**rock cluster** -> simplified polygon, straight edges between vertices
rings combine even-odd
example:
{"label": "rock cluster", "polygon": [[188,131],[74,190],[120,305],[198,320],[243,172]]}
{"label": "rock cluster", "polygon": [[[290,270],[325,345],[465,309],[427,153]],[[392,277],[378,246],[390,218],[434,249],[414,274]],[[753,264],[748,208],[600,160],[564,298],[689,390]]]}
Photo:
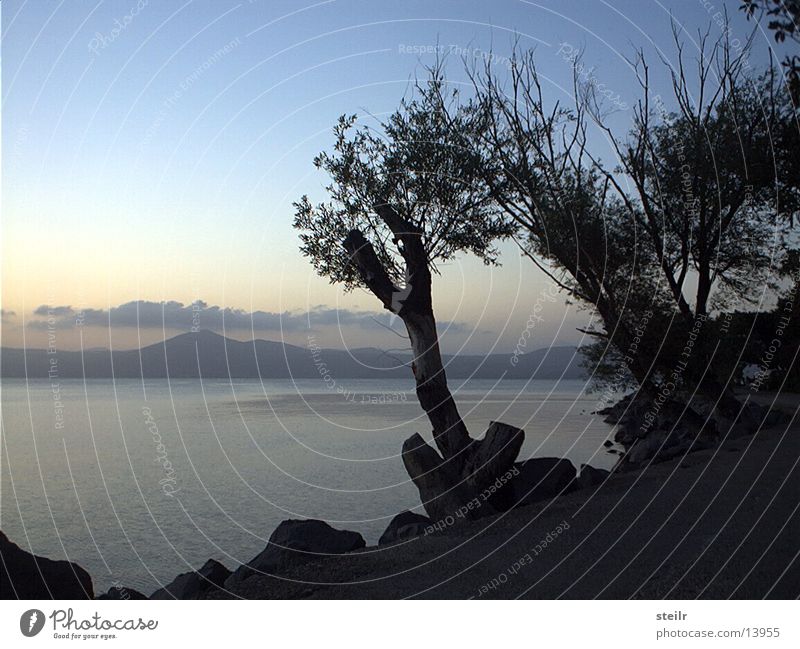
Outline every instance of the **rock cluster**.
{"label": "rock cluster", "polygon": [[[321,520],[286,520],[280,523],[269,538],[266,547],[255,557],[232,572],[216,560],[210,559],[198,570],[183,573],[153,593],[149,599],[191,599],[204,598],[216,591],[234,589],[255,574],[280,575],[295,566],[359,550],[366,546],[364,538],[358,532],[336,529]],[[579,476],[570,460],[558,458],[536,458],[514,464],[505,475],[510,476],[506,481],[497,480],[484,492],[491,494],[483,504],[479,501],[470,510],[473,518],[557,497],[574,490],[599,486],[608,476],[610,472],[582,465]],[[3,598],[54,599],[93,598],[94,594],[91,577],[83,568],[72,562],[51,560],[25,552],[0,532],[0,583]],[[443,526],[425,516],[405,510],[393,518],[379,540],[381,546],[422,536]],[[147,599],[140,591],[117,584],[97,598],[108,600]]]}
{"label": "rock cluster", "polygon": [[288,520],[281,522],[269,538],[267,545],[263,551],[246,564],[239,567],[225,582],[225,588],[232,588],[242,581],[256,574],[274,575],[294,565],[307,561],[346,553],[366,547],[365,541],[359,533],[345,530],[337,530],[321,520]]}
{"label": "rock cluster", "polygon": [[227,578],[231,575],[231,571],[214,559],[210,559],[197,571],[193,571],[180,574],[172,582],[157,590],[151,595],[149,599],[194,599],[213,590],[222,588]]}
{"label": "rock cluster", "polygon": [[108,589],[108,591],[102,594],[97,597],[98,600],[145,600],[149,598],[142,593],[135,589],[119,585],[114,585]]}
{"label": "rock cluster", "polygon": [[752,402],[742,403],[732,398],[713,400],[702,395],[691,395],[678,392],[662,399],[659,394],[633,393],[611,406],[598,411],[607,423],[617,425],[613,440],[624,449],[618,464],[620,470],[634,469],[652,462],[662,462],[687,453],[716,446],[722,438],[732,438],[756,432],[762,426],[771,426],[781,422],[782,416],[778,411],[771,411]]}
{"label": "rock cluster", "polygon": [[423,535],[432,522],[428,517],[408,511],[404,511],[394,517],[391,521],[379,540],[379,545],[385,545],[396,541],[408,539]]}

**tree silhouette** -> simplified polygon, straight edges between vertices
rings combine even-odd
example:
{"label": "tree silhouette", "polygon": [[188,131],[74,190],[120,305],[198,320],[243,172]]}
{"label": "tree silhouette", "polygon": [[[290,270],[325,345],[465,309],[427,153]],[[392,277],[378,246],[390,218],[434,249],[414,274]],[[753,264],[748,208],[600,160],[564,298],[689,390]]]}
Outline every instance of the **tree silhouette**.
{"label": "tree silhouette", "polygon": [[[417,433],[404,443],[402,456],[407,469],[419,488],[427,511],[435,518],[451,513],[473,498],[476,491],[508,469],[515,460],[523,440],[522,430],[494,422],[481,442],[471,439],[449,390],[440,352],[432,299],[432,282],[439,263],[453,259],[458,253],[471,253],[490,265],[497,262],[496,239],[510,235],[512,227],[498,215],[495,204],[480,179],[476,154],[453,145],[448,125],[430,102],[441,95],[442,78],[433,77],[376,129],[358,125],[356,116],[342,116],[336,126],[333,151],[319,154],[313,162],[332,179],[326,189],[330,200],[315,205],[304,195],[295,205],[295,227],[300,230],[301,251],[308,256],[319,274],[350,289],[365,288],[404,323],[410,340],[417,397],[430,421],[439,455]],[[465,109],[455,109],[454,117],[465,128],[476,126]]]}

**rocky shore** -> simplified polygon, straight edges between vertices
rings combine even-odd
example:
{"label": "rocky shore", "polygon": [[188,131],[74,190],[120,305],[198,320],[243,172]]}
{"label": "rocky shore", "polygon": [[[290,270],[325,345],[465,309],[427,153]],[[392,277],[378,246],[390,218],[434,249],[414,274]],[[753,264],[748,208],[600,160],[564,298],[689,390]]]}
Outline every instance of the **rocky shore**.
{"label": "rocky shore", "polygon": [[[602,598],[796,598],[800,593],[800,566],[795,555],[800,544],[800,518],[797,507],[800,490],[800,432],[797,397],[781,397],[784,422],[689,453],[677,453],[667,460],[608,473],[585,465],[578,471],[567,459],[539,458],[517,463],[463,511],[437,521],[413,512],[401,512],[392,520],[376,546],[368,547],[359,533],[336,529],[321,520],[286,520],[274,530],[265,549],[246,564],[229,568],[211,558],[195,572],[184,573],[149,596],[153,599],[262,598]],[[90,575],[76,564],[32,556],[0,534],[2,598],[94,598]],[[143,599],[146,595],[117,584],[99,599]]]}

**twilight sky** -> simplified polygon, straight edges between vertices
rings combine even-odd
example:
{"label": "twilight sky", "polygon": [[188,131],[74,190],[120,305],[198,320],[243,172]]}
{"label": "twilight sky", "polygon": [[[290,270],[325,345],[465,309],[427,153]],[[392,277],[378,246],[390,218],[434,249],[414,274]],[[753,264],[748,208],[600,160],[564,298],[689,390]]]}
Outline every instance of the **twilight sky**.
{"label": "twilight sky", "polygon": [[[457,85],[466,81],[459,58],[492,56],[501,73],[516,33],[524,48],[535,48],[549,97],[568,101],[572,67],[564,53],[583,46],[595,80],[619,98],[614,121],[623,130],[638,90],[626,59],[638,45],[651,55],[662,88],[665,78],[655,59],[657,47],[671,60],[670,12],[686,31],[687,50],[694,50],[698,28],[719,36],[718,14],[726,4],[732,19],[732,38],[744,39],[753,27],[738,11],[739,0],[529,2],[521,0],[330,1],[185,0],[5,0],[2,4],[3,187],[2,204],[2,277],[3,345],[42,346],[55,334],[60,348],[138,346],[200,325],[240,339],[259,337],[305,345],[310,334],[320,344],[334,347],[403,344],[386,327],[397,326],[363,290],[348,294],[317,276],[299,252],[290,203],[304,193],[320,200],[325,179],[312,168],[312,156],[331,145],[331,128],[339,114],[355,112],[370,122],[396,108],[411,79],[433,60],[435,46],[448,53],[449,80]],[[467,257],[449,264],[435,281],[434,296],[445,351],[510,352],[527,326],[532,335],[527,349],[577,343],[591,313],[570,306],[510,243],[503,246],[502,268],[488,268]],[[769,34],[757,33],[753,63],[762,66],[773,43]],[[608,159],[610,154],[599,135],[594,147]]]}

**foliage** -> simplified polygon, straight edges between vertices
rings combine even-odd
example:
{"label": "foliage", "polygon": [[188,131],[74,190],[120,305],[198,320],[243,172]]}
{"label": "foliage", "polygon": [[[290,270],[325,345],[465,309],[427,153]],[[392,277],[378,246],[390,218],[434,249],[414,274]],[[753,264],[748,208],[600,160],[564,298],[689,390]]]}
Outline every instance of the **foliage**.
{"label": "foliage", "polygon": [[[755,16],[756,12],[769,16],[767,27],[774,32],[775,42],[782,43],[789,41],[800,45],[800,0],[743,0],[740,9],[745,12],[748,20]],[[788,85],[796,104],[800,102],[800,58],[796,55],[787,55],[782,64],[786,71]]]}
{"label": "foliage", "polygon": [[[646,115],[647,105],[641,102],[630,141],[621,147],[622,168],[633,181],[641,209],[635,210],[642,228],[678,301],[686,292],[686,280],[695,274],[698,287],[688,305],[692,315],[742,302],[757,300],[766,287],[776,289],[773,278],[785,249],[785,222],[790,222],[800,206],[799,171],[796,153],[797,132],[786,87],[777,86],[771,71],[754,80],[733,76],[722,82],[729,87],[718,89],[707,105],[693,107],[688,103],[688,94],[681,99],[681,110],[654,122],[654,114]],[[685,82],[676,82],[676,87],[683,87]]]}
{"label": "foliage", "polygon": [[[449,136],[449,124],[443,122],[441,113],[433,109],[432,100],[439,97],[444,80],[434,77],[426,85],[418,86],[416,95],[401,102],[400,108],[381,124],[377,131],[367,126],[359,126],[355,115],[341,117],[335,129],[335,142],[332,152],[320,153],[313,163],[330,176],[332,182],[326,188],[331,200],[314,205],[305,195],[295,205],[294,227],[301,231],[301,251],[310,258],[319,274],[349,289],[364,284],[349,256],[343,254],[342,243],[352,229],[360,231],[373,246],[380,261],[398,287],[407,279],[401,253],[402,244],[375,208],[382,204],[391,205],[412,230],[420,233],[431,270],[436,273],[438,264],[452,259],[460,252],[472,253],[490,265],[497,262],[496,240],[509,235],[512,229],[498,215],[498,211],[480,182],[475,154],[454,144]],[[465,108],[458,108],[453,116],[460,128],[469,128],[473,123]]]}

